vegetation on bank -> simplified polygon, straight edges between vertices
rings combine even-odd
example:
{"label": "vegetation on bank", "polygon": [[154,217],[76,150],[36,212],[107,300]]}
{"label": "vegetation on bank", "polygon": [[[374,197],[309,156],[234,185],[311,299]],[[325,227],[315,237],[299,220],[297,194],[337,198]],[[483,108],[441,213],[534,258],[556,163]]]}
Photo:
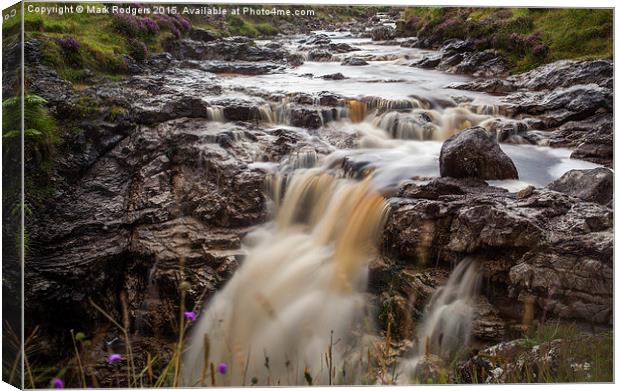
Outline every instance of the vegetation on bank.
{"label": "vegetation on bank", "polygon": [[476,8],[416,7],[406,9],[398,30],[401,35],[412,36],[427,40],[434,46],[441,46],[445,40],[453,38],[472,40],[477,50],[497,49],[511,61],[513,73],[526,71],[542,64],[564,59],[597,59],[613,57],[613,9],[527,8]]}

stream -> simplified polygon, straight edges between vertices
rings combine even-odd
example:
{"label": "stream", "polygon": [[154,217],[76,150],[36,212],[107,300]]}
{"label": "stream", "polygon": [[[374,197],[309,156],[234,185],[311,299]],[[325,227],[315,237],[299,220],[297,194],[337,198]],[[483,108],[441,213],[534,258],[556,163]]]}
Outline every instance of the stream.
{"label": "stream", "polygon": [[[276,129],[286,127],[329,152],[299,151],[279,163],[255,162],[250,167],[267,171],[271,220],[249,232],[243,243],[244,260],[229,282],[209,301],[193,330],[185,360],[184,386],[206,386],[209,363],[228,363],[225,385],[274,385],[406,383],[420,356],[429,352],[449,355],[468,342],[471,307],[480,280],[475,268],[464,263],[455,269],[447,285],[433,296],[418,335],[418,343],[394,370],[383,369],[381,377],[369,379],[369,363],[387,361],[387,353],[371,353],[381,342],[365,292],[369,264],[378,254],[378,243],[389,209],[381,194],[407,181],[423,183],[439,176],[439,157],[443,141],[462,130],[477,125],[488,128],[500,115],[501,96],[445,88],[449,84],[470,81],[469,77],[407,66],[430,51],[374,43],[369,39],[353,38],[349,33],[314,32],[329,35],[332,41],[357,47],[353,55],[369,62],[362,66],[344,66],[339,63],[351,53],[334,54],[330,61],[307,61],[301,66],[261,75],[220,74],[216,78],[224,90],[217,99],[253,100],[254,96],[281,95],[283,99],[260,105],[258,122],[263,128]],[[519,175],[519,180],[495,180],[488,183],[515,192],[528,186],[543,187],[569,170],[595,168],[596,164],[569,158],[572,150],[527,144],[501,144],[501,148],[513,160]],[[313,97],[321,122],[315,130],[290,125],[290,96],[299,92]],[[228,126],[224,109],[211,102],[209,116],[215,128]],[[345,96],[346,103],[326,113],[319,103],[322,95]],[[355,141],[354,148],[331,143],[330,134],[351,135]],[[299,37],[282,40],[283,47],[295,52]],[[323,77],[339,73],[341,80],[328,80]],[[257,45],[270,45],[272,41],[257,41]],[[204,74],[211,81],[214,75]]]}

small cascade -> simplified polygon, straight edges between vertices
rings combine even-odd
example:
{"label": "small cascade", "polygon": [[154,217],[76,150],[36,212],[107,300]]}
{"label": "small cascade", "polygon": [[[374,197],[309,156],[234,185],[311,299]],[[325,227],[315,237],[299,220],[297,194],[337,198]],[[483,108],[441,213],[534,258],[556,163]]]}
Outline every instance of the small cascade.
{"label": "small cascade", "polygon": [[143,336],[147,330],[152,330],[152,327],[149,327],[148,323],[147,316],[153,312],[154,308],[159,302],[159,291],[155,279],[155,275],[157,268],[157,262],[155,262],[148,272],[147,281],[146,293],[141,304],[135,314],[134,329],[135,334],[139,336]]}
{"label": "small cascade", "polygon": [[427,103],[415,98],[395,99],[391,99],[376,97],[368,97],[364,99],[364,100],[369,110],[375,110],[379,113],[382,113],[386,111],[399,110],[409,110],[417,108],[422,108],[429,109],[431,105]]}
{"label": "small cascade", "polygon": [[453,270],[445,286],[437,289],[429,302],[423,322],[417,333],[415,352],[413,357],[401,363],[399,371],[404,378],[400,381],[408,382],[411,375],[415,373],[416,367],[423,357],[431,354],[446,359],[453,358],[455,353],[468,345],[471,335],[471,326],[474,319],[474,308],[479,290],[482,277],[477,262],[472,259],[464,259]]}
{"label": "small cascade", "polygon": [[431,122],[431,118],[422,112],[415,112],[411,114],[406,114],[395,111],[391,111],[378,116],[374,121],[374,125],[386,131],[392,138],[397,139],[419,140],[421,141],[428,140],[432,140],[437,131],[438,126]]}
{"label": "small cascade", "polygon": [[347,100],[346,104],[348,115],[349,120],[353,123],[360,123],[365,119],[367,106],[365,102],[360,101],[356,100]]}
{"label": "small cascade", "polygon": [[207,116],[208,120],[213,121],[221,122],[225,122],[224,109],[222,106],[210,106],[208,107],[207,108]]}
{"label": "small cascade", "polygon": [[[383,227],[388,209],[383,197],[372,189],[369,179],[360,182],[339,178],[320,168],[298,170],[287,175],[277,175],[271,179],[272,194],[277,194],[274,220],[247,235],[245,242],[246,257],[230,281],[206,306],[206,311],[194,327],[184,359],[184,386],[203,386],[209,383],[207,375],[211,363],[225,362],[229,366],[225,377],[218,376],[218,385],[305,385],[309,377],[315,385],[336,383],[336,379],[345,384],[359,383],[366,370],[364,359],[364,330],[367,326],[364,295],[368,262],[377,254],[377,242]],[[204,340],[209,340],[207,354]],[[341,369],[346,361],[346,370]]]}

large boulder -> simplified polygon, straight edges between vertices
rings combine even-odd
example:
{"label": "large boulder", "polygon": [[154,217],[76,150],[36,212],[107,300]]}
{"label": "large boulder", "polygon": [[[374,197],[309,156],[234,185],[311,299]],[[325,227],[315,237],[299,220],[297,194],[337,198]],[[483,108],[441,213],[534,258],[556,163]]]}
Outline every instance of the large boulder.
{"label": "large boulder", "polygon": [[371,31],[371,37],[373,41],[380,41],[391,40],[395,38],[395,29],[391,27],[387,26],[380,26],[373,28]]}
{"label": "large boulder", "polygon": [[309,52],[307,57],[308,61],[327,62],[331,60],[332,59],[332,55],[329,51],[321,49],[314,49]]}
{"label": "large boulder", "polygon": [[565,193],[577,197],[586,201],[594,202],[604,205],[609,204],[613,198],[613,171],[603,167],[589,170],[570,170],[561,177],[548,185],[549,189]]}
{"label": "large boulder", "polygon": [[474,127],[463,131],[451,137],[445,141],[441,149],[440,158],[440,173],[442,177],[467,178],[476,178],[488,180],[511,179],[518,179],[518,172],[513,162],[501,149],[495,138],[488,133],[484,128]]}

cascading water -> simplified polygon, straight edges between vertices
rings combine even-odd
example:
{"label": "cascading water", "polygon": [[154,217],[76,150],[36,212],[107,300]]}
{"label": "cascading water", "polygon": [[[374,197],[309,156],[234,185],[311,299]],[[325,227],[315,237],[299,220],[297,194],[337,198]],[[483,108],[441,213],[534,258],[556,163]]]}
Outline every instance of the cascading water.
{"label": "cascading water", "polygon": [[[205,385],[209,381],[204,377],[211,363],[228,363],[228,373],[219,382],[228,385],[301,385],[312,379],[313,384],[329,384],[339,377],[348,384],[359,382],[362,360],[350,360],[348,368],[340,370],[346,358],[354,355],[363,356],[362,337],[364,329],[366,264],[376,253],[376,243],[386,217],[387,207],[383,197],[371,187],[370,178],[360,182],[339,178],[319,168],[297,170],[285,175],[276,175],[270,180],[275,212],[274,220],[257,229],[246,238],[246,258],[231,280],[207,305],[207,309],[194,329],[184,361],[184,385],[189,386]],[[205,351],[205,337],[210,343]]]}
{"label": "cascading water", "polygon": [[411,377],[415,375],[417,367],[423,357],[430,354],[446,359],[452,358],[457,351],[468,345],[471,334],[471,326],[474,319],[474,308],[481,280],[481,276],[477,262],[469,258],[461,261],[452,272],[445,286],[438,288],[429,302],[423,322],[418,330],[416,338],[417,342],[413,357],[400,363],[399,371],[399,380],[405,384],[410,383]]}

